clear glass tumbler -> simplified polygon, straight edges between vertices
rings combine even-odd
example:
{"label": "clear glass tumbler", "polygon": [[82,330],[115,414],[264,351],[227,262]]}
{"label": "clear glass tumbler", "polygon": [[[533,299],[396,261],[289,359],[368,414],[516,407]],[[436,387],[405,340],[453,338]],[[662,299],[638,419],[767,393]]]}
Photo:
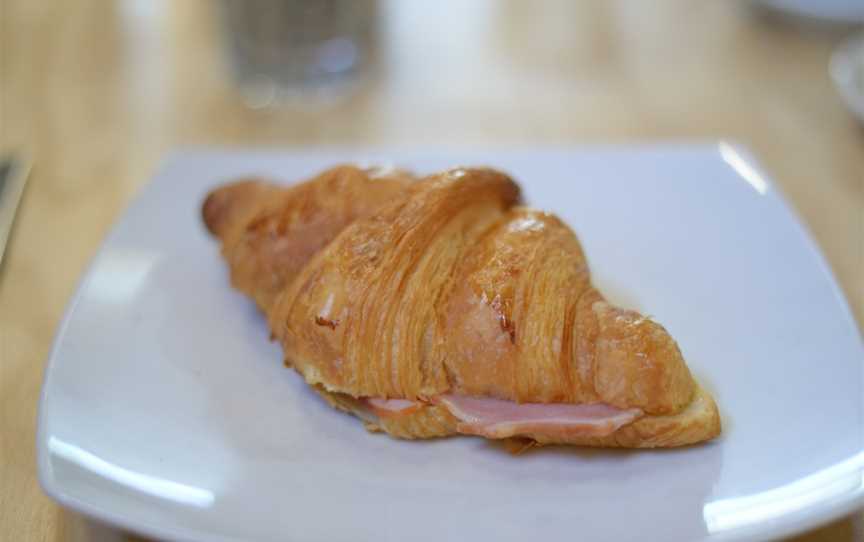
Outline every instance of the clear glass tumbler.
{"label": "clear glass tumbler", "polygon": [[377,0],[221,0],[221,14],[231,72],[248,105],[255,107],[267,107],[306,98],[337,98],[349,94],[371,61],[378,29]]}

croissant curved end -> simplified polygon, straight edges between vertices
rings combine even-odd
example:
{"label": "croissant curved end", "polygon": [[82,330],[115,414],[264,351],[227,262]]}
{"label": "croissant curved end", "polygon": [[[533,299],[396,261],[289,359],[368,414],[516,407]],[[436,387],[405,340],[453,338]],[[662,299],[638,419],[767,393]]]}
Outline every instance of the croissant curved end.
{"label": "croissant curved end", "polygon": [[223,235],[226,229],[236,220],[239,213],[246,206],[252,202],[261,182],[253,179],[249,179],[228,184],[211,191],[207,196],[201,208],[202,218],[204,223],[211,234],[217,237]]}

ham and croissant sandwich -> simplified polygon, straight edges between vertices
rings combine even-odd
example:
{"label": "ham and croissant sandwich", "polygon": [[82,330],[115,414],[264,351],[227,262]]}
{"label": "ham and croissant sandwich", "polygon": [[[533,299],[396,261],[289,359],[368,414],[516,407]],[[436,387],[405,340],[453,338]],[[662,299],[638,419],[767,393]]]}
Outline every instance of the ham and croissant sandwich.
{"label": "ham and croissant sandwich", "polygon": [[227,184],[212,191],[201,208],[205,225],[220,241],[233,286],[251,297],[267,316],[273,337],[283,345],[286,366],[294,367],[329,404],[362,418],[367,428],[410,440],[460,434],[496,439],[521,438],[531,442],[636,448],[681,446],[711,439],[720,433],[720,418],[713,398],[693,379],[676,343],[662,326],[637,312],[612,306],[592,285],[586,258],[574,233],[555,216],[520,205],[520,189],[506,174],[487,168],[456,168],[419,179],[399,170],[363,169],[347,165],[333,168],[304,183],[288,187],[252,179]]}

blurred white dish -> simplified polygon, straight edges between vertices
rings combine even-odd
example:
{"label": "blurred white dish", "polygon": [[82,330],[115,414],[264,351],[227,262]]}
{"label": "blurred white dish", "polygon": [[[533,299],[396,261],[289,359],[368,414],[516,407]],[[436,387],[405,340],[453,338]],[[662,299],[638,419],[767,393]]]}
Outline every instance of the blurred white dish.
{"label": "blurred white dish", "polygon": [[[193,151],[175,154],[114,228],[83,281],[59,331],[47,370],[41,405],[38,456],[40,479],[46,492],[65,506],[142,533],[171,540],[363,540],[396,541],[576,539],[597,540],[723,540],[787,535],[831,520],[861,504],[864,443],[861,340],[849,311],[821,255],[774,188],[745,153],[723,143],[719,146],[592,148],[569,150],[428,151],[341,149],[286,152]],[[267,341],[266,324],[248,300],[230,288],[216,244],[204,232],[197,211],[206,192],[220,182],[249,173],[298,180],[336,162],[354,161],[393,163],[426,172],[458,164],[491,164],[514,174],[532,205],[556,212],[579,233],[599,286],[615,300],[651,313],[677,338],[692,370],[714,393],[724,418],[724,433],[717,441],[686,449],[635,452],[547,447],[516,458],[479,438],[407,442],[367,433],[358,421],[325,405],[293,372],[282,367],[279,347]]]}
{"label": "blurred white dish", "polygon": [[837,23],[851,23],[864,22],[864,1],[860,0],[753,0],[757,3],[774,10],[795,16]]}
{"label": "blurred white dish", "polygon": [[831,75],[837,89],[846,104],[862,123],[864,120],[864,35],[859,35],[843,43],[832,56],[830,67]]}

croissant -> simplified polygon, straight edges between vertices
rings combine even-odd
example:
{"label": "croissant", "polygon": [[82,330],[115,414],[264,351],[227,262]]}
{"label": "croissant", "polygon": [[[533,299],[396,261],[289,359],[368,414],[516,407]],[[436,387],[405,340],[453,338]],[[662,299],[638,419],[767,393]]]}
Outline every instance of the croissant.
{"label": "croissant", "polygon": [[620,447],[672,447],[711,439],[720,433],[720,418],[713,397],[695,382],[675,342],[661,325],[638,313],[613,306],[592,286],[587,260],[574,233],[555,216],[520,205],[520,189],[506,174],[487,168],[457,168],[419,179],[404,171],[365,169],[347,165],[333,168],[297,186],[283,187],[260,180],[246,180],[219,187],[210,193],[201,208],[205,225],[221,242],[233,286],[252,297],[267,316],[271,332],[283,347],[286,365],[294,367],[329,404],[360,417],[368,429],[410,439],[465,434],[495,439],[520,438],[531,442]]}

